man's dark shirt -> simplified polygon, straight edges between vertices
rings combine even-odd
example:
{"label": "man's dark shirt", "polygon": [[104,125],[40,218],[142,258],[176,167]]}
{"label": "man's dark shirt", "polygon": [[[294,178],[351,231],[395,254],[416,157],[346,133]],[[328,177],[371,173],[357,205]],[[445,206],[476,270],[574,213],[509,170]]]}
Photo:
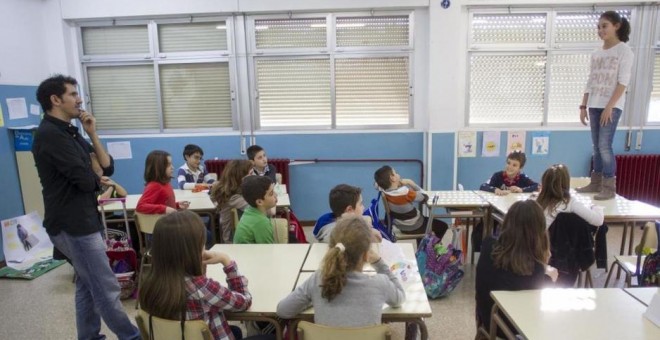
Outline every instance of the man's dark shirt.
{"label": "man's dark shirt", "polygon": [[[97,232],[103,229],[98,210],[96,192],[100,189],[99,179],[92,169],[90,155],[94,150],[92,146],[82,138],[77,127],[46,114],[36,132],[32,149],[37,169],[41,182],[45,208],[45,215],[44,226],[50,235],[58,235],[62,230],[72,235],[85,235]],[[114,171],[114,167],[112,163],[108,168],[104,168],[104,175],[110,176]]]}

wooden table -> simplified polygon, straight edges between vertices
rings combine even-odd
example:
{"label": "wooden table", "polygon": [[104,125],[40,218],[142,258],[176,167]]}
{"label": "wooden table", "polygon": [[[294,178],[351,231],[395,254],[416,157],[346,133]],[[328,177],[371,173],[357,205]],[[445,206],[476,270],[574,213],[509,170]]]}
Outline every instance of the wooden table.
{"label": "wooden table", "polygon": [[[529,339],[539,340],[552,339],[576,340],[591,339],[660,339],[660,329],[642,315],[647,307],[621,289],[612,288],[608,289],[552,289],[517,291],[494,291],[490,293],[495,302],[493,314],[501,310],[513,324],[518,333]],[[492,319],[490,334],[495,335],[498,327],[506,327],[503,322]]]}
{"label": "wooden table", "polygon": [[627,288],[624,288],[624,291],[632,296],[644,305],[647,306],[650,304],[653,297],[656,293],[660,292],[660,288],[654,287],[631,287]]}
{"label": "wooden table", "polygon": [[[466,233],[469,237],[470,231],[470,227],[476,226],[478,220],[485,218],[484,225],[490,224],[487,220],[490,216],[488,209],[490,204],[479,195],[473,191],[453,191],[430,191],[426,192],[429,198],[426,203],[429,209],[429,218],[426,233],[430,232],[431,225],[434,218],[461,218],[465,220]],[[435,208],[446,208],[447,214],[434,214]],[[467,256],[471,244],[468,240],[463,256]],[[474,263],[474,250],[471,253],[471,263]],[[488,234],[483,233],[484,237]]]}
{"label": "wooden table", "polygon": [[[403,283],[406,294],[406,300],[400,308],[394,308],[384,305],[382,317],[382,322],[404,322],[418,324],[422,340],[428,340],[428,331],[425,323],[424,318],[432,316],[432,312],[422,281],[417,270],[415,277],[408,282]],[[313,270],[318,269],[320,262],[328,247],[327,243],[314,243],[311,247],[300,274],[296,283],[296,287],[313,275]],[[310,308],[298,315],[298,319],[290,325],[290,330],[289,337],[291,340],[295,332],[297,322],[301,320],[313,321],[314,315],[314,308]],[[406,259],[414,262],[416,268],[416,262],[412,243],[396,243],[402,250]],[[365,265],[364,271],[370,274],[375,274],[374,268],[369,265]]]}
{"label": "wooden table", "polygon": [[[309,244],[216,244],[211,250],[227,253],[237,264],[239,272],[248,278],[248,288],[253,298],[251,307],[247,311],[239,312],[224,312],[228,320],[246,320],[267,321],[274,324],[278,339],[282,339],[283,329],[277,318],[276,311],[277,304],[290,293],[295,285],[299,273],[309,249]],[[207,276],[223,283],[227,281],[221,265],[207,266]]]}

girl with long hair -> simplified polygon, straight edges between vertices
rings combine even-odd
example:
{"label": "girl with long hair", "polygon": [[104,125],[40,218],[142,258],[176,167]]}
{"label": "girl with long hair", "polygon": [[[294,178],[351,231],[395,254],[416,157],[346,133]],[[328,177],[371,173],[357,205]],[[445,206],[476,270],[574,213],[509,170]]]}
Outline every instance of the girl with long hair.
{"label": "girl with long hair", "polygon": [[222,173],[219,180],[213,186],[211,190],[211,199],[215,202],[220,213],[219,221],[222,232],[223,243],[232,243],[235,229],[231,213],[231,209],[237,209],[239,213],[239,217],[248,205],[241,193],[241,186],[243,178],[249,175],[253,167],[252,162],[248,160],[230,160],[227,164]]}
{"label": "girl with long hair", "polygon": [[604,221],[604,215],[602,211],[590,209],[579,201],[570,196],[570,174],[567,166],[562,164],[555,164],[546,170],[542,177],[541,191],[536,201],[542,208],[545,216],[546,226],[548,229],[559,213],[563,212],[570,213],[574,213],[590,224],[596,226],[601,226]]}
{"label": "girl with long hair", "polygon": [[493,236],[486,238],[483,242],[476,272],[476,300],[477,324],[489,329],[490,323],[491,310],[494,302],[490,296],[490,291],[501,290],[507,290],[512,291],[542,288],[546,281],[546,274],[555,282],[558,274],[555,269],[547,265],[550,255],[550,248],[549,241],[545,226],[545,220],[540,206],[533,200],[515,202],[508,211],[504,219],[499,236],[496,240]]}
{"label": "girl with long hair", "polygon": [[[287,319],[293,318],[312,305],[315,310],[315,323],[333,327],[361,327],[380,324],[383,304],[387,304],[393,307],[400,306],[405,299],[405,293],[401,284],[378,254],[371,249],[371,235],[370,228],[362,217],[347,215],[338,221],[330,237],[329,248],[318,271],[277,305],[277,314],[281,317]],[[376,270],[376,275],[369,275],[362,272],[363,265],[370,262]]]}
{"label": "girl with long hair", "polygon": [[[252,298],[247,288],[247,279],[238,273],[237,264],[227,254],[204,250],[206,235],[204,226],[200,217],[189,211],[184,210],[169,214],[159,219],[154,228],[151,253],[152,266],[145,276],[139,292],[140,307],[152,316],[173,320],[203,320],[208,324],[214,339],[241,339],[241,330],[228,324],[222,311],[245,311],[251,306]],[[227,278],[228,287],[222,286],[219,282],[205,276],[205,265],[222,264]]]}
{"label": "girl with long hair", "polygon": [[576,190],[580,192],[597,192],[593,199],[600,200],[607,200],[615,197],[616,189],[616,179],[615,175],[616,167],[612,144],[614,135],[625,104],[625,91],[631,80],[631,72],[633,61],[633,53],[631,49],[626,43],[629,39],[631,28],[628,20],[615,11],[606,11],[600,17],[598,24],[598,35],[603,42],[602,47],[597,48],[591,55],[590,72],[580,108],[580,120],[585,126],[589,120],[593,146],[593,170],[590,184]]}
{"label": "girl with long hair", "polygon": [[149,153],[145,161],[144,180],[146,184],[144,191],[137,204],[135,211],[146,214],[168,214],[174,212],[178,209],[187,209],[189,205],[188,201],[175,202],[175,195],[171,183],[174,169],[172,165],[172,160],[170,154],[165,151],[155,150]]}

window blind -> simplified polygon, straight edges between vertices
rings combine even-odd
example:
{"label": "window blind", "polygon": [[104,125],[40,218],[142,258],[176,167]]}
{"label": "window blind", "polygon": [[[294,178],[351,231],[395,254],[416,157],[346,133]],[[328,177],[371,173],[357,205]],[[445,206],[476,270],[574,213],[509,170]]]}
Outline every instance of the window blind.
{"label": "window blind", "polygon": [[283,19],[261,19],[255,20],[255,41],[257,49],[290,48],[322,48],[327,46],[326,22],[326,18]]}
{"label": "window blind", "polygon": [[545,43],[546,13],[536,13],[534,14],[474,14],[472,21],[472,42],[475,44],[508,44]]}
{"label": "window blind", "polygon": [[256,61],[256,69],[260,124],[263,127],[327,126],[331,124],[330,59],[258,59]]}
{"label": "window blind", "polygon": [[353,17],[338,17],[336,20],[336,42],[338,47],[365,46],[409,46],[409,16],[403,16]]}
{"label": "window blind", "polygon": [[549,56],[550,64],[550,74],[548,108],[548,122],[577,122],[579,118],[579,112],[578,107],[581,103],[587,81],[589,76],[590,66],[590,53],[583,53],[579,54],[553,54]]}
{"label": "window blind", "polygon": [[650,101],[648,117],[648,122],[653,122],[660,123],[660,51],[656,51],[654,62],[654,66],[651,97]]}
{"label": "window blind", "polygon": [[336,59],[335,64],[336,108],[336,126],[398,125],[408,125],[410,120],[409,107],[409,69],[407,57],[384,57],[382,58],[348,58]]}
{"label": "window blind", "polygon": [[87,68],[88,82],[92,109],[97,121],[98,130],[149,129],[159,129],[159,121],[153,65],[129,65],[127,66],[91,66]]}
{"label": "window blind", "polygon": [[176,129],[183,128],[232,127],[232,114],[229,71],[228,63],[197,63],[175,64],[163,64],[159,66],[164,122],[164,128]]}
{"label": "window blind", "polygon": [[81,31],[83,43],[83,55],[114,55],[144,53],[150,53],[148,30],[146,25],[140,25],[138,26],[122,26],[100,27],[82,27]]}
{"label": "window blind", "polygon": [[164,53],[175,52],[215,51],[220,50],[227,50],[227,31],[225,22],[202,22],[198,23],[172,24],[158,24],[159,51]]}

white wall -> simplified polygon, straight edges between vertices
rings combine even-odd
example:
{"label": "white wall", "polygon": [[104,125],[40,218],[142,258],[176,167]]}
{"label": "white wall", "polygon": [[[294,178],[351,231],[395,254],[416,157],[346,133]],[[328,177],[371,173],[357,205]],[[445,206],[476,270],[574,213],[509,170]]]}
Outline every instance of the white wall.
{"label": "white wall", "polygon": [[2,45],[0,49],[0,84],[7,85],[37,85],[48,73],[49,69],[45,35],[46,27],[42,16],[45,12],[46,2],[39,0],[1,0],[0,5],[0,41]]}

